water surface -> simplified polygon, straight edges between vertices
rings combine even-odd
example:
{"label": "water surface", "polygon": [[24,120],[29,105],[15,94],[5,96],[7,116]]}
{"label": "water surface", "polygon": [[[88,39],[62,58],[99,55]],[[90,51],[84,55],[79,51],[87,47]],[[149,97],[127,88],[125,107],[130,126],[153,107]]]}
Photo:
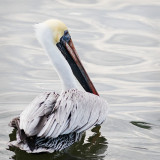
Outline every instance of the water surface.
{"label": "water surface", "polygon": [[[13,1],[10,0],[0,1],[0,103],[0,159],[18,159],[37,160],[44,159],[48,160],[57,159],[75,160],[78,159],[131,160],[159,160],[160,158],[160,48],[160,5],[159,1],[139,0],[132,1],[128,0],[121,1],[117,0],[56,0],[37,0],[33,1],[29,0]],[[109,102],[110,106],[110,111],[108,119],[100,128],[95,128],[86,132],[81,141],[60,153],[32,155],[14,148],[8,148],[8,141],[15,138],[15,131],[7,126],[10,120],[18,115],[35,96],[44,91],[53,90],[60,92],[61,88],[59,79],[50,62],[35,38],[32,25],[50,18],[58,18],[65,22],[68,27],[80,57],[84,65],[101,96]]]}

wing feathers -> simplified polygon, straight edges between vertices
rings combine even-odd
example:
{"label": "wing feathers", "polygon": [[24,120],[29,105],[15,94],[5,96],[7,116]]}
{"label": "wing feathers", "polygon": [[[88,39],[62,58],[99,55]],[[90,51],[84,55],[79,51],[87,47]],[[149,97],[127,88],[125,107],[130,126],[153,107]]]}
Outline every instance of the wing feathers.
{"label": "wing feathers", "polygon": [[[36,133],[38,137],[50,137],[55,138],[59,136],[60,135],[67,134],[72,132],[76,132],[78,133],[82,132],[96,124],[101,124],[106,118],[107,112],[107,108],[108,106],[106,101],[95,95],[85,92],[79,91],[76,89],[71,89],[66,92],[64,92],[60,95],[58,95],[54,93],[47,93],[43,94],[34,100],[30,106],[23,112],[22,113],[20,119],[22,121],[20,127],[26,132],[30,135],[32,135]],[[47,117],[45,121],[41,126],[40,130],[36,130],[36,128],[40,121],[42,117]],[[27,131],[28,129],[29,127],[29,131]]]}
{"label": "wing feathers", "polygon": [[[48,92],[50,93],[45,93],[41,94],[33,100],[29,106],[21,113],[20,118],[20,128],[23,129],[28,136],[33,136],[38,134],[41,130],[45,124],[43,124],[49,119],[47,119],[48,117],[51,113],[55,105],[57,99],[59,95],[53,92]],[[39,127],[41,126],[42,128]],[[46,121],[44,121],[45,119]]]}

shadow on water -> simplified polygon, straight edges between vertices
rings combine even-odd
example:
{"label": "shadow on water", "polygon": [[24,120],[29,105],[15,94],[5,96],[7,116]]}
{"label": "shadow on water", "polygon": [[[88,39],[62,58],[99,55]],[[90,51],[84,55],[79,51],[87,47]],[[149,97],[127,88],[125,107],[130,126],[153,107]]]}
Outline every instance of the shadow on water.
{"label": "shadow on water", "polygon": [[[85,138],[85,132],[83,135],[80,141],[76,143],[64,150],[60,152],[50,153],[44,153],[34,154],[30,154],[15,147],[9,147],[8,150],[9,150],[15,153],[16,154],[12,156],[11,159],[16,160],[45,160],[65,160],[77,160],[84,159],[91,160],[89,159],[96,160],[103,159],[106,155],[108,144],[106,138],[102,136],[100,132],[99,133],[100,126],[97,126],[92,129],[93,135],[88,138],[86,143]],[[16,139],[16,131],[15,128],[9,136],[10,137],[10,141],[12,141]]]}
{"label": "shadow on water", "polygon": [[147,129],[151,129],[152,128],[150,123],[143,122],[139,121],[131,121],[130,123],[140,128]]}

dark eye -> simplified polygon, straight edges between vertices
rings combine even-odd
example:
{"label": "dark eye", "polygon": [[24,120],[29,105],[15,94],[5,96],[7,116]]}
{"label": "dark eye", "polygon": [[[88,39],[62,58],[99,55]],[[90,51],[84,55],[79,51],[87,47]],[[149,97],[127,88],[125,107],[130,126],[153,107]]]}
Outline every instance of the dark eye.
{"label": "dark eye", "polygon": [[67,29],[66,31],[65,29],[64,34],[62,38],[64,41],[68,43],[70,41],[71,37]]}

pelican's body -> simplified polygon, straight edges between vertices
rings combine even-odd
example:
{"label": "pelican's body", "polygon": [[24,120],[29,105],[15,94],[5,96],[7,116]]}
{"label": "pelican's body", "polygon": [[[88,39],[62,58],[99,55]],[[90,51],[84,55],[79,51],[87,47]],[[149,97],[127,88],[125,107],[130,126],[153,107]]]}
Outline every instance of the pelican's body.
{"label": "pelican's body", "polygon": [[[64,51],[63,45],[60,44],[60,40],[67,28],[61,21],[55,20],[50,20],[36,26],[36,34],[37,38],[51,59],[54,66],[62,82],[63,86],[62,93],[58,94],[54,92],[46,92],[36,97],[20,115],[19,117],[12,120],[11,125],[17,129],[17,141],[11,143],[16,146],[17,146],[23,150],[33,153],[44,152],[52,152],[64,149],[80,139],[82,133],[89,128],[95,125],[101,124],[106,119],[107,111],[107,102],[103,99],[98,96],[98,94],[89,78],[80,61],[77,61],[78,58],[73,45],[71,39],[68,40],[68,34],[64,35],[63,42],[68,51]],[[87,92],[78,90],[75,79],[74,74],[79,81]],[[58,44],[62,54],[60,54],[57,48]],[[72,63],[75,61],[75,64]]]}

